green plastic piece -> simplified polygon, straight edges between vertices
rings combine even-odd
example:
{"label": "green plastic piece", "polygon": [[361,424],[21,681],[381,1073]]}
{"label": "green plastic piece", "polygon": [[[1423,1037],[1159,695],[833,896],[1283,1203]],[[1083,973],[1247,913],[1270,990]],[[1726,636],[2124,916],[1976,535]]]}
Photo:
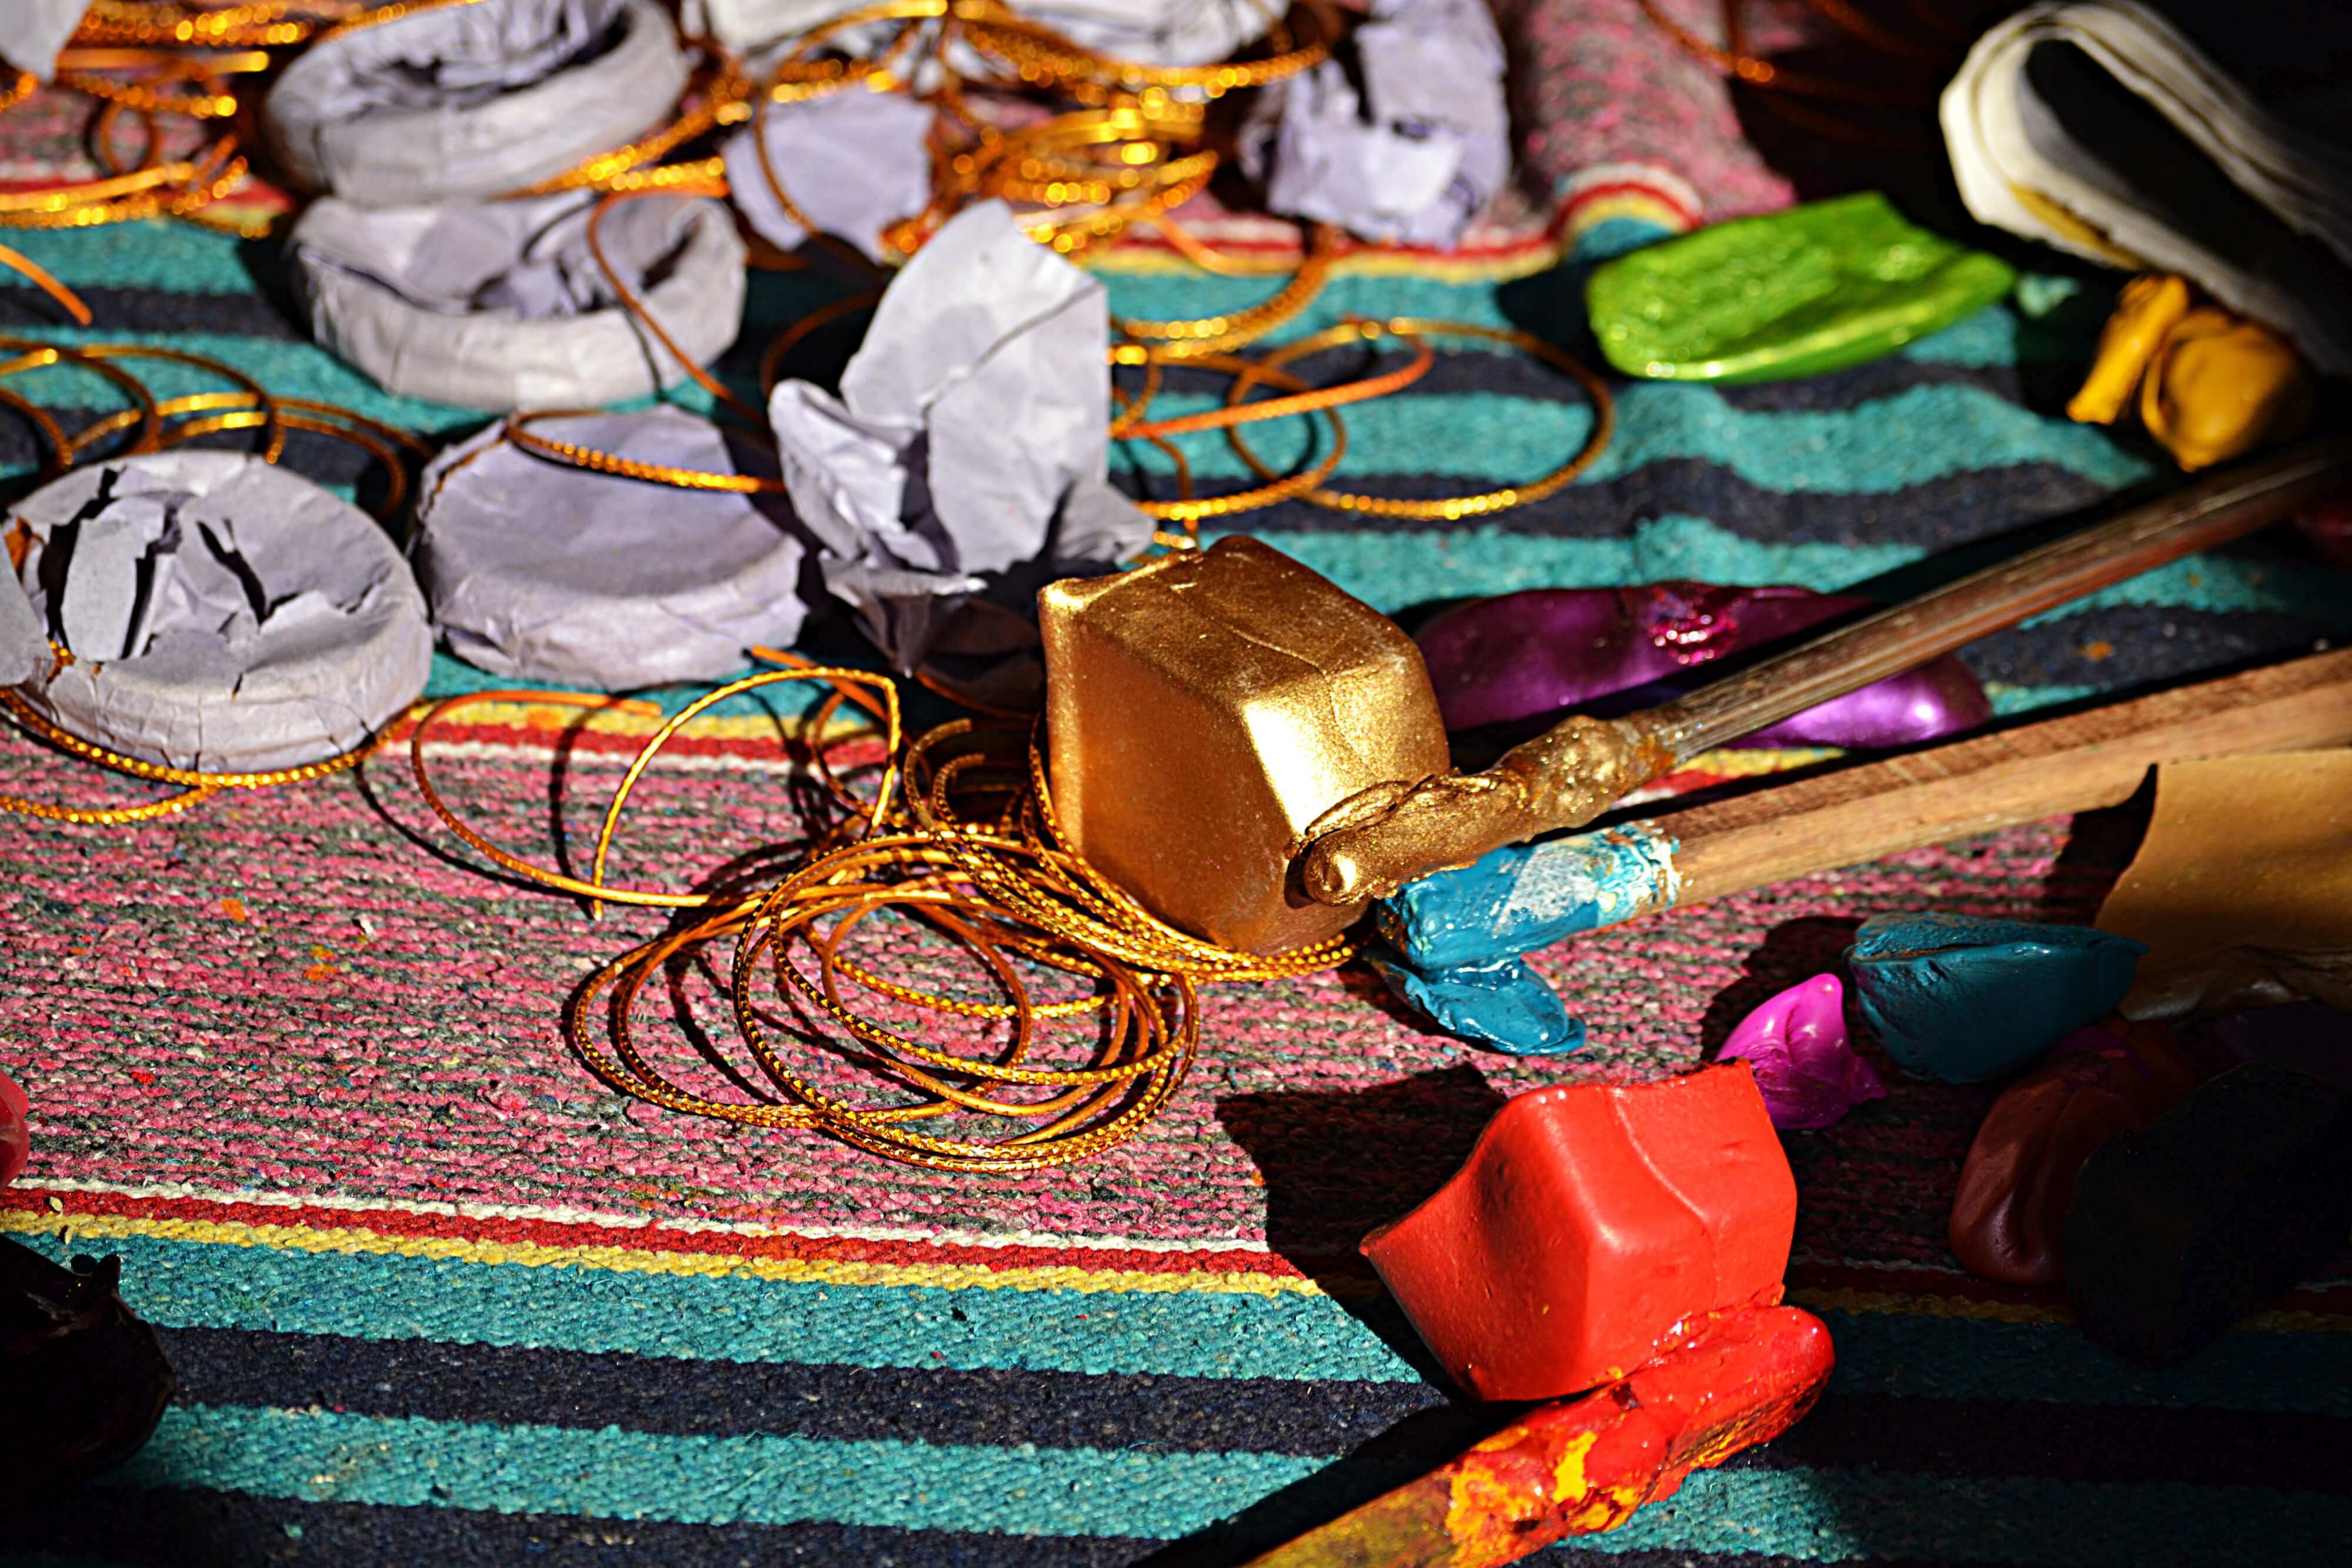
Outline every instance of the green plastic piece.
{"label": "green plastic piece", "polygon": [[1950,324],[2006,296],[2017,282],[2014,270],[1994,256],[1963,247],[1907,223],[1880,193],[1864,193],[1713,225],[1622,256],[1595,269],[1586,289],[1591,324],[1605,357],[1620,371],[1637,377],[1735,384],[1811,376],[1866,362]]}

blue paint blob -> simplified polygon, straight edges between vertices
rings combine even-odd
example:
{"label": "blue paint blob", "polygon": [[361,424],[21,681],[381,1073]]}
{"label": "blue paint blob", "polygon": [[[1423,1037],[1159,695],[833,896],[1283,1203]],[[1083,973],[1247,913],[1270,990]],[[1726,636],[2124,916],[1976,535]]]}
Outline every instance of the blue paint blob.
{"label": "blue paint blob", "polygon": [[1448,1032],[1516,1056],[1557,1056],[1575,1051],[1586,1042],[1582,1022],[1570,1016],[1557,993],[1520,958],[1514,956],[1488,964],[1423,971],[1392,952],[1374,947],[1364,955],[1398,997]]}
{"label": "blue paint blob", "polygon": [[1863,1016],[1895,1061],[1913,1076],[1948,1082],[1980,1082],[2002,1077],[2032,1062],[2065,1036],[2108,1015],[2129,989],[2145,944],[2087,927],[2025,923],[1948,915],[1879,915],[1864,922],[1846,955]]}
{"label": "blue paint blob", "polygon": [[1468,966],[1486,967],[1562,939],[1671,906],[1679,885],[1672,860],[1677,841],[1651,823],[1637,821],[1616,828],[1578,833],[1499,849],[1466,867],[1424,875],[1373,906],[1376,926],[1409,965],[1425,975]]}

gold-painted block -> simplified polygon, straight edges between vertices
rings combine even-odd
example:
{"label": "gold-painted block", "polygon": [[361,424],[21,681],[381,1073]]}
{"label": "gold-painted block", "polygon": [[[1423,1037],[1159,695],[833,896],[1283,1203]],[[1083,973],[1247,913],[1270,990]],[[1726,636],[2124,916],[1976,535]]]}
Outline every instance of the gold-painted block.
{"label": "gold-painted block", "polygon": [[1239,950],[1266,954],[1333,936],[1360,915],[1362,906],[1324,906],[1305,896],[1291,862],[1301,833],[1327,810],[1361,790],[1389,781],[1414,782],[1448,770],[1449,752],[1434,695],[1417,648],[1397,625],[1306,567],[1255,539],[1230,536],[1205,552],[1177,552],[1124,574],[1052,583],[1038,597],[1045,661],[1051,780],[1061,824],[1078,852],[1170,924]]}

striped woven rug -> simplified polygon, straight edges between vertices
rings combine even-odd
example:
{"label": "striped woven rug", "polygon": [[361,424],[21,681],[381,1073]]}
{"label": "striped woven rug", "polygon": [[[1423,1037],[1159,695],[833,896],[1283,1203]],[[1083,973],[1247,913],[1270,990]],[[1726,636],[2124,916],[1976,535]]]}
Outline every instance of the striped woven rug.
{"label": "striped woven rug", "polygon": [[[1444,1387],[1352,1246],[1444,1177],[1499,1101],[1528,1086],[1694,1063],[1765,995],[1832,964],[1861,917],[1901,908],[2083,919],[2128,851],[2102,823],[2048,822],[1793,883],[1539,955],[1594,1041],[1565,1061],[1519,1064],[1426,1032],[1357,971],[1213,994],[1198,1066],[1172,1110],[1135,1142],[1076,1169],[1003,1179],[917,1174],[799,1134],[747,1132],[649,1109],[608,1092],[569,1051],[559,1019],[586,971],[660,926],[640,911],[589,924],[577,907],[485,873],[428,815],[396,749],[355,774],[110,831],[11,821],[0,839],[0,1059],[32,1093],[37,1153],[0,1225],[48,1254],[120,1253],[128,1300],[162,1331],[180,1389],[152,1444],[124,1470],[0,1523],[9,1563],[1215,1564],[1234,1563],[1445,1457],[1497,1423]],[[1989,1092],[1915,1083],[1888,1070],[1891,1097],[1788,1145],[1803,1196],[1791,1295],[1832,1323],[1840,1361],[1830,1397],[1799,1430],[1553,1563],[2324,1563],[2352,1537],[2352,1279],[2341,1268],[2171,1373],[2139,1372],[2085,1342],[2053,1301],[1982,1286],[1958,1270],[1941,1239],[1957,1166]],[[2105,303],[2053,278],[1885,362],[1811,382],[1738,390],[1621,385],[1619,436],[1590,476],[1550,501],[1470,528],[1371,528],[1293,506],[1241,519],[1385,611],[1516,588],[1688,577],[1905,593],[2018,547],[2157,471],[2143,452],[2052,416]],[[2153,573],[1967,651],[2008,713],[2296,653],[2352,633],[2352,585],[2279,535]],[[440,436],[474,419],[381,393],[300,339],[270,250],[184,226],[10,236],[91,302],[99,327],[67,330],[32,289],[0,287],[0,330],[57,341],[127,340],[201,350],[267,383]],[[1349,485],[1413,497],[1532,478],[1576,447],[1591,417],[1565,381],[1519,357],[1454,347],[1412,392],[1348,412]],[[428,748],[445,789],[495,838],[543,857],[581,846],[643,723],[485,703]],[[773,716],[745,710],[698,726],[644,798],[618,874],[686,885],[793,835]],[[1574,346],[1575,277],[1497,265],[1347,271],[1296,331],[1360,313],[1528,325]],[[1194,316],[1264,295],[1273,282],[1186,276],[1144,255],[1108,272],[1117,311]],[[131,795],[16,740],[0,747],[0,788],[78,801]],[[807,277],[761,275],[735,377],[748,378],[759,344],[823,295]],[[758,1092],[673,1029],[660,1060],[689,1082]],[[666,1007],[728,1040],[708,972],[681,970]],[[331,484],[359,479],[352,455],[300,439],[289,460]],[[1247,482],[1227,448],[1210,436],[1187,446],[1205,488]],[[36,457],[29,433],[0,427],[0,464],[20,482]],[[101,392],[25,379],[47,402],[104,409]],[[1208,378],[1171,387],[1170,413],[1223,395]],[[1128,478],[1164,493],[1169,475],[1144,451]],[[159,394],[211,384],[158,366]],[[436,691],[487,684],[445,661]]]}

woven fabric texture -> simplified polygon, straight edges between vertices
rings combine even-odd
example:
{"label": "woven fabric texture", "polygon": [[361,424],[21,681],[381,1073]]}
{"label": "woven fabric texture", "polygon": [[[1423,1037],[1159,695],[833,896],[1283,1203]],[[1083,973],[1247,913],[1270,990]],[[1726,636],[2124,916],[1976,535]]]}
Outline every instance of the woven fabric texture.
{"label": "woven fabric texture", "polygon": [[[126,1470],[0,1523],[0,1558],[41,1563],[850,1563],[914,1567],[1234,1563],[1443,1458],[1498,1424],[1444,1388],[1353,1246],[1444,1178],[1501,1099],[1525,1088],[1696,1063],[1756,1001],[1834,962],[1861,918],[1895,909],[2084,919],[2127,852],[2105,824],[2047,822],[1792,883],[1537,955],[1591,1031],[1580,1055],[1533,1064],[1482,1053],[1417,1026],[1359,970],[1211,994],[1201,1061],[1171,1111],[1132,1144],[1073,1170],[998,1179],[913,1173],[803,1134],[746,1132],[633,1104],[591,1078],[559,1032],[563,1006],[592,967],[661,925],[642,911],[589,924],[576,906],[486,873],[430,820],[396,751],[350,775],[113,831],[9,821],[0,838],[0,1060],[33,1097],[35,1158],[0,1227],[48,1254],[121,1253],[128,1299],[163,1332],[180,1390],[153,1442]],[[2352,1541],[2352,1281],[2340,1268],[2168,1374],[2141,1373],[2084,1341],[2055,1301],[1972,1281],[1942,1242],[1958,1160],[1991,1092],[1912,1082],[1879,1058],[1893,1092],[1828,1131],[1788,1136],[1802,1198],[1790,1295],[1832,1323],[1840,1361],[1829,1398],[1787,1439],[1692,1482],[1622,1531],[1538,1563],[2318,1563]],[[1619,385],[1620,434],[1591,475],[1548,502],[1469,527],[1370,526],[1294,505],[1245,523],[1387,612],[1511,589],[1685,577],[1906,593],[2020,547],[2158,470],[2145,451],[2054,415],[2105,301],[2053,284],[1869,367],[1786,386]],[[2352,634],[2352,584],[2279,534],[2152,573],[1966,651],[2011,714],[2295,653]],[[100,326],[74,330],[30,287],[0,287],[0,329],[57,341],[129,339],[214,353],[283,393],[330,400],[441,439],[478,418],[383,395],[299,338],[270,250],[184,225],[12,238],[90,301]],[[1534,477],[1580,443],[1590,415],[1566,382],[1522,357],[1454,347],[1411,392],[1348,411],[1351,486],[1421,497]],[[498,704],[464,714],[432,750],[450,797],[502,842],[578,860],[633,741],[558,709]],[[773,718],[746,710],[699,727],[641,798],[617,874],[689,884],[793,835]],[[1521,324],[1577,345],[1575,276],[1456,267],[1344,272],[1297,331],[1361,313]],[[1115,312],[1150,319],[1202,314],[1264,295],[1272,282],[1182,276],[1147,259],[1108,270]],[[78,803],[137,796],[16,739],[0,746],[0,788]],[[759,275],[744,342],[721,369],[748,382],[765,339],[823,296],[805,276]],[[711,974],[683,969],[648,1022],[680,1012],[729,1040]],[[729,1081],[677,1028],[655,1030],[664,1065],[715,1091]],[[330,483],[360,481],[354,455],[298,436],[288,460]],[[1219,440],[1187,441],[1204,489],[1250,482]],[[0,425],[0,468],[20,485],[37,458],[30,432]],[[1172,377],[1163,412],[1210,406],[1221,382]],[[1164,495],[1171,477],[1147,448],[1125,481]],[[44,400],[99,412],[106,394],[58,381]],[[837,365],[848,340],[819,335],[803,369]],[[445,659],[436,691],[486,684]],[[161,394],[207,384],[159,366]]]}

